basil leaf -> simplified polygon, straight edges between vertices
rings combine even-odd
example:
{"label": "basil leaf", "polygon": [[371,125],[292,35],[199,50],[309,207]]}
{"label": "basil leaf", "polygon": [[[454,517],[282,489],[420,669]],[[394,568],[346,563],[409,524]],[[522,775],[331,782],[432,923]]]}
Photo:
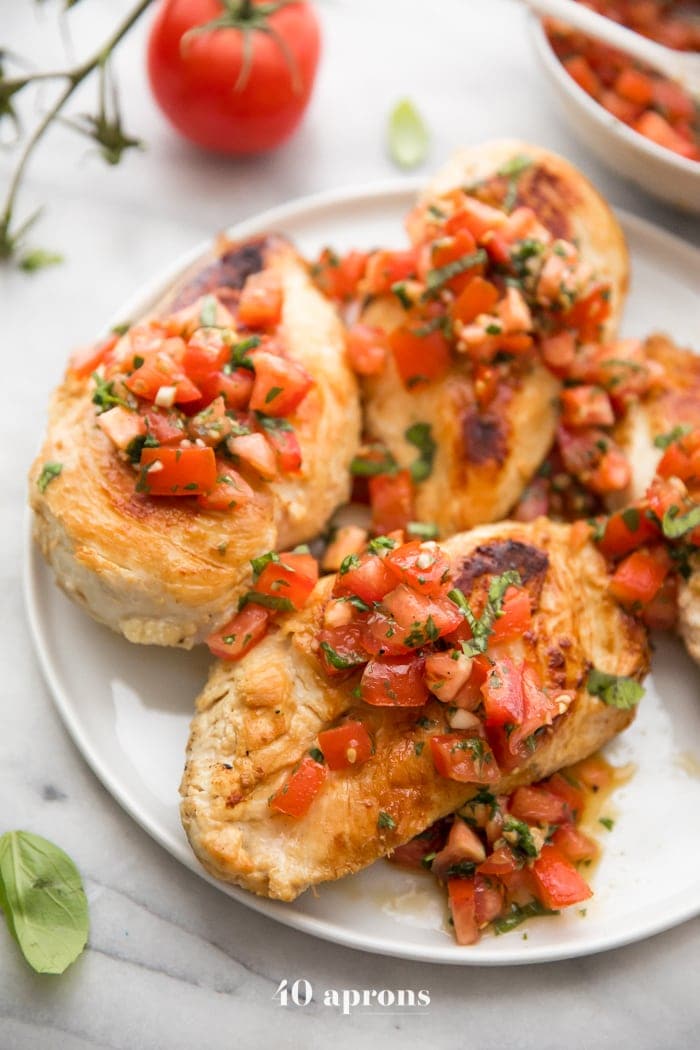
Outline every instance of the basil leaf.
{"label": "basil leaf", "polygon": [[654,439],[654,444],[658,449],[666,450],[669,446],[688,433],[692,428],[689,424],[679,425],[673,426],[672,430],[664,434],[657,435]]}
{"label": "basil leaf", "polygon": [[385,829],[392,830],[396,828],[396,823],[392,816],[384,811],[380,811],[377,820],[377,825],[378,829]]}
{"label": "basil leaf", "polygon": [[388,130],[388,145],[391,158],[400,168],[409,169],[419,166],[427,155],[429,140],[428,130],[420,114],[409,99],[404,99],[396,104],[389,117]]}
{"label": "basil leaf", "polygon": [[248,604],[256,604],[277,611],[286,612],[290,612],[294,611],[295,607],[289,598],[278,596],[259,593],[255,591],[249,591],[240,598],[238,608],[240,612]]}
{"label": "basil leaf", "polygon": [[597,696],[610,706],[623,710],[627,710],[637,705],[644,694],[644,688],[635,680],[629,677],[610,675],[593,667],[589,673],[586,685],[588,692]]}
{"label": "basil leaf", "polygon": [[[508,816],[504,822],[503,827],[504,836],[510,845],[520,850],[527,856],[531,858],[537,858],[540,851],[532,835],[532,831],[528,824],[512,816]],[[515,841],[511,841],[514,837]]]}
{"label": "basil leaf", "polygon": [[60,462],[48,462],[43,465],[39,478],[37,480],[37,486],[40,492],[44,493],[51,482],[61,474],[63,466]]}
{"label": "basil leaf", "polygon": [[336,669],[343,670],[353,667],[366,662],[366,658],[360,654],[352,653],[345,657],[341,656],[328,642],[324,641],[320,643],[320,647],[326,656],[329,664]]}
{"label": "basil leaf", "polygon": [[451,279],[487,261],[489,256],[484,249],[480,248],[440,267],[430,269],[426,276],[426,288],[428,293],[433,293],[438,290]]}
{"label": "basil leaf", "polygon": [[407,441],[418,449],[419,455],[410,466],[411,477],[416,482],[420,482],[428,478],[432,472],[434,458],[437,446],[432,436],[432,429],[430,424],[423,422],[418,422],[407,428],[404,435]]}
{"label": "basil leaf", "polygon": [[509,932],[518,926],[528,918],[543,915],[557,915],[559,912],[547,908],[537,900],[535,899],[521,906],[514,902],[511,904],[509,912],[506,916],[498,919],[493,922],[494,931],[497,936]]}
{"label": "basil leaf", "polygon": [[389,451],[385,451],[381,459],[376,459],[366,458],[360,455],[353,458],[350,465],[350,471],[353,476],[364,476],[368,477],[385,474],[395,474],[397,470],[397,464],[395,459]]}
{"label": "basil leaf", "polygon": [[426,540],[430,540],[437,539],[439,535],[439,529],[437,525],[433,523],[421,522],[409,522],[406,530],[409,536]]}
{"label": "basil leaf", "polygon": [[63,263],[64,259],[62,255],[42,249],[35,249],[23,255],[19,261],[19,268],[28,273],[33,273],[50,266]]}
{"label": "basil leaf", "polygon": [[532,159],[522,154],[517,154],[508,160],[498,169],[497,174],[502,177],[510,177],[517,176],[533,165]]}
{"label": "basil leaf", "polygon": [[456,588],[448,592],[448,597],[461,609],[474,637],[469,641],[462,641],[461,646],[464,653],[471,656],[486,653],[488,639],[492,632],[495,620],[502,615],[505,594],[510,586],[520,586],[521,580],[518,570],[508,570],[498,576],[493,577],[489,586],[486,604],[479,619],[475,617],[462,591]]}
{"label": "basil leaf", "polygon": [[679,514],[679,508],[674,505],[667,509],[663,516],[662,523],[662,530],[665,537],[669,539],[677,539],[696,528],[700,523],[700,506],[696,506],[692,508],[685,514]]}
{"label": "basil leaf", "polygon": [[87,902],[79,872],[70,858],[57,846],[40,836],[24,831],[9,831],[0,837],[0,902],[9,928],[29,965],[37,972],[60,974],[81,954],[87,940],[89,926]]}
{"label": "basil leaf", "polygon": [[260,556],[252,559],[251,559],[250,563],[253,569],[253,576],[255,582],[269,562],[279,562],[279,555],[274,551],[270,551]]}

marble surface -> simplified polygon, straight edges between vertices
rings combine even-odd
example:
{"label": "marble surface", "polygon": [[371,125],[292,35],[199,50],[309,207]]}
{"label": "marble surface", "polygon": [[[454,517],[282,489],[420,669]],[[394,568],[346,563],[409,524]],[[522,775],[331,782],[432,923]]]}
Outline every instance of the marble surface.
{"label": "marble surface", "polygon": [[[419,104],[433,132],[431,163],[439,163],[453,146],[499,134],[517,134],[563,151],[585,169],[612,201],[700,244],[700,224],[656,204],[587,157],[555,110],[529,47],[523,11],[510,0],[381,0],[330,0],[321,6],[325,37],[324,62],[313,104],[299,135],[284,149],[269,157],[236,163],[198,154],[174,138],[154,108],[143,82],[143,44],[149,15],[124,46],[118,64],[127,127],[149,145],[114,171],[103,167],[84,144],[62,128],[52,133],[34,162],[20,203],[26,211],[45,201],[48,208],[33,240],[66,253],[65,264],[32,277],[0,269],[0,301],[5,319],[3,417],[0,470],[4,482],[0,566],[2,729],[0,736],[0,828],[23,827],[57,840],[75,858],[85,877],[92,921],[89,949],[63,977],[39,977],[28,970],[6,932],[0,928],[0,1050],[85,1050],[96,1047],[178,1050],[204,1044],[255,1050],[273,1040],[279,1048],[356,1046],[358,1036],[382,1040],[384,1047],[434,1047],[617,1048],[684,1050],[694,1044],[700,1017],[697,983],[700,924],[697,920],[640,944],[588,959],[516,969],[460,969],[397,961],[333,946],[281,927],[221,895],[173,861],[122,812],[83,762],[57,717],[37,666],[24,614],[21,580],[25,474],[44,421],[46,396],[61,372],[68,348],[90,339],[130,292],[180,252],[220,226],[306,193],[395,175],[384,149],[383,124],[388,107],[406,94]],[[60,62],[62,42],[54,20],[59,4],[3,3],[2,45],[43,66]],[[321,1001],[325,988],[428,989],[431,1002],[420,1012],[376,1007],[355,1010],[349,1016]],[[102,38],[129,0],[88,0],[68,18],[68,45],[79,55]],[[273,996],[281,979],[309,979],[316,993],[311,1005],[282,1007]],[[25,106],[26,119],[34,118],[48,96],[42,95]],[[11,158],[0,154],[0,185],[6,183]]]}

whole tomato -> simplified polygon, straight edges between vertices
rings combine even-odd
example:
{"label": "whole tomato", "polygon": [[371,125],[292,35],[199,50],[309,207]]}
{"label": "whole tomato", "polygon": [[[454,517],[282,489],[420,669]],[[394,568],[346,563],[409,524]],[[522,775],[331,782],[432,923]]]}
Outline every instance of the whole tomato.
{"label": "whole tomato", "polygon": [[319,23],[310,4],[293,0],[163,0],[150,31],[148,47],[148,71],[152,89],[159,106],[177,130],[193,142],[208,149],[229,154],[247,154],[267,151],[287,139],[297,126],[308,103],[313,86],[320,49]]}

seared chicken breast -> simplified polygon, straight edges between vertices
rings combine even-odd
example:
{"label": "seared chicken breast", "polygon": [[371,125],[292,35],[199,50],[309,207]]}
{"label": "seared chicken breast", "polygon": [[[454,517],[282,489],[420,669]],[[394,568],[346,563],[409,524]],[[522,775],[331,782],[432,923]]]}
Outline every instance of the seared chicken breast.
{"label": "seared chicken breast", "polygon": [[[357,871],[390,852],[474,796],[478,785],[438,775],[431,753],[431,738],[479,721],[472,711],[461,711],[430,696],[423,707],[377,707],[358,699],[358,671],[332,678],[321,668],[319,633],[326,622],[334,577],[321,579],[303,612],[289,618],[238,663],[217,663],[196,705],[181,788],[183,825],[196,855],[211,874],[262,895],[290,901],[310,886]],[[610,705],[585,687],[591,666],[609,675],[642,679],[648,667],[649,654],[644,629],[610,598],[604,559],[578,528],[541,519],[528,524],[506,523],[481,527],[446,541],[440,548],[451,557],[455,583],[472,602],[494,576],[515,569],[528,595],[532,612],[531,626],[522,636],[488,647],[489,655],[530,665],[554,706],[531,746],[487,778],[490,790],[503,795],[517,785],[536,781],[592,753],[632,721],[634,710]],[[306,814],[297,818],[275,810],[270,804],[298,762],[319,746],[318,734],[346,718],[361,720],[372,738],[373,754],[357,768],[331,769]]]}
{"label": "seared chicken breast", "polygon": [[[223,443],[216,445],[217,471],[230,481],[228,467],[235,468],[230,501],[213,507],[213,500],[181,491],[175,496],[150,494],[161,450],[136,447],[135,461],[113,444],[120,434],[104,422],[114,404],[128,425],[148,420],[146,446],[153,437],[152,424],[170,426],[176,386],[164,385],[155,396],[155,405],[126,390],[71,368],[51,401],[47,436],[30,472],[30,504],[34,512],[34,535],[60,586],[98,620],[133,642],[192,647],[231,616],[250,579],[250,559],[272,548],[285,549],[317,535],[335,508],[349,497],[349,465],[359,441],[358,387],[346,362],[343,329],[332,305],[313,287],[304,264],[290,244],[277,236],[236,244],[225,241],[187,273],[144,321],[159,323],[165,334],[185,331],[184,339],[165,340],[182,354],[189,329],[202,322],[203,310],[211,313],[200,354],[209,354],[218,332],[239,348],[252,347],[232,376],[226,364],[213,378],[220,380],[219,417],[210,425],[206,408],[193,420],[178,415],[173,434],[192,450],[215,445],[224,427],[234,443],[222,461]],[[251,378],[259,336],[238,321],[238,304],[247,281],[260,275],[272,281],[282,314],[268,343],[267,362],[289,364],[310,388],[291,413],[225,411],[231,378],[246,391],[254,381]],[[124,334],[110,358],[117,363],[128,354],[135,375],[145,358],[133,354],[133,330]],[[279,447],[279,439],[296,436],[298,461],[287,467],[272,448]],[[263,454],[259,468],[246,447],[246,436],[252,428],[254,452]],[[267,400],[281,393],[282,386],[271,386]],[[266,432],[278,439],[278,446],[266,443]],[[196,481],[182,488],[197,491]]]}
{"label": "seared chicken breast", "polygon": [[[411,239],[424,255],[429,238],[434,269],[427,279],[435,285],[449,270],[436,264],[450,249],[443,249],[466,201],[454,194],[465,191],[470,231],[478,231],[482,223],[496,225],[477,241],[491,254],[486,276],[497,284],[507,273],[505,298],[489,312],[474,315],[470,304],[459,306],[459,292],[449,280],[440,295],[458,299],[446,307],[450,321],[451,359],[448,368],[425,382],[410,376],[391,352],[382,372],[362,380],[367,441],[383,443],[402,469],[410,469],[416,455],[410,437],[417,424],[430,427],[435,446],[432,474],[415,487],[415,517],[437,524],[442,535],[506,517],[548,452],[556,432],[560,380],[543,364],[537,347],[550,322],[536,313],[543,310],[556,320],[572,304],[556,299],[569,280],[584,301],[599,280],[608,286],[607,316],[596,333],[602,340],[615,335],[628,285],[628,258],[624,237],[611,210],[583,175],[560,157],[521,141],[503,140],[460,151],[428,186],[406,222]],[[416,330],[410,280],[395,293],[371,297],[360,320],[389,334],[390,340],[405,328],[424,332],[437,323],[433,318]],[[529,339],[533,349],[523,354],[519,347]]]}

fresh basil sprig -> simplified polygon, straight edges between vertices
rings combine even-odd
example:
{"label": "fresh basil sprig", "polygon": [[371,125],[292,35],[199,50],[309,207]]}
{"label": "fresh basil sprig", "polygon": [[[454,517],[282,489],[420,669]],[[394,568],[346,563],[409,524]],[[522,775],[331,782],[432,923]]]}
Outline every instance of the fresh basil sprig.
{"label": "fresh basil sprig", "polygon": [[73,862],[62,849],[44,838],[26,831],[10,831],[0,836],[0,904],[10,931],[30,966],[38,973],[60,974],[79,956],[85,946],[89,930],[88,907],[80,875]]}
{"label": "fresh basil sprig", "polygon": [[597,696],[610,706],[623,710],[628,710],[637,705],[644,694],[644,688],[633,678],[622,676],[617,676],[592,668],[588,676],[586,687],[589,693]]}

